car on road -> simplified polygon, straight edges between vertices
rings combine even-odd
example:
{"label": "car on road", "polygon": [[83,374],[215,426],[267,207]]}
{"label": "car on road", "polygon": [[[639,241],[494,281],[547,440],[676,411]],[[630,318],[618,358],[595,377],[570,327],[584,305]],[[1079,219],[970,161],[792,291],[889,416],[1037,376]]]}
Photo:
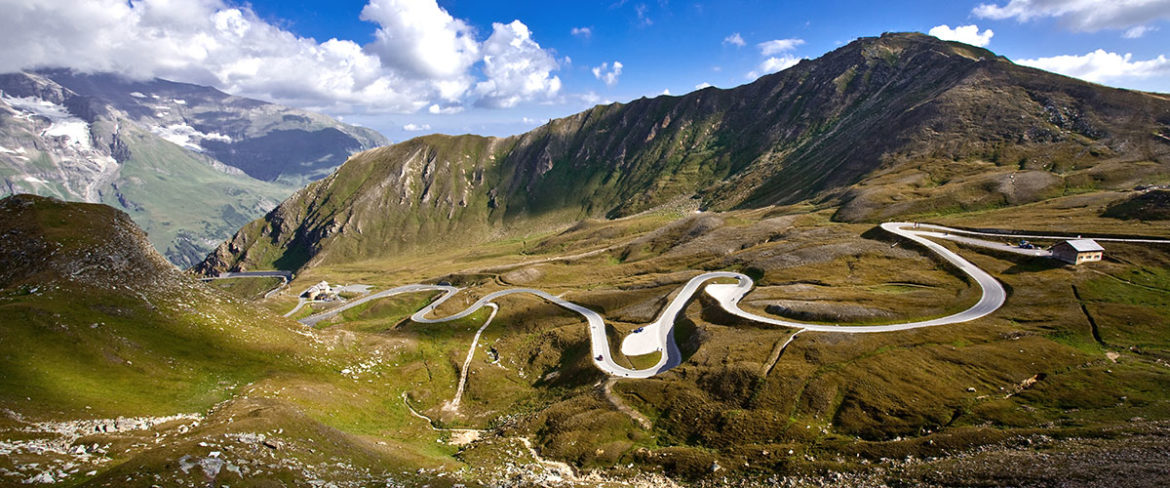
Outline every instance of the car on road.
{"label": "car on road", "polygon": [[603,359],[603,355],[599,355],[594,358],[598,361],[602,361]]}
{"label": "car on road", "polygon": [[644,327],[639,327],[632,331],[632,333],[640,333],[644,331]]}

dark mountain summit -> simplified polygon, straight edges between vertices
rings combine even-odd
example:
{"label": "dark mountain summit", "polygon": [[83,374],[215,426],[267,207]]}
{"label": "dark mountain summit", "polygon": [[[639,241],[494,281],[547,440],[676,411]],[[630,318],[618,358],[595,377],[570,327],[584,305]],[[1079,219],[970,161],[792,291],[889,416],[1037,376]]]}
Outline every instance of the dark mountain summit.
{"label": "dark mountain summit", "polygon": [[387,255],[446,240],[458,242],[561,226],[585,217],[621,217],[683,199],[695,199],[711,209],[747,208],[806,201],[838,209],[835,219],[870,222],[896,216],[1027,203],[1065,194],[1072,187],[1128,188],[1167,172],[1170,161],[1170,97],[1104,87],[1018,65],[987,50],[917,34],[886,34],[879,38],[862,38],[822,57],[729,90],[709,88],[678,97],[667,96],[601,106],[550,123],[526,134],[502,139],[471,136],[428,136],[360,154],[327,178],[298,192],[261,220],[249,224],[198,267],[205,273],[238,268],[299,268],[307,263],[334,262]]}

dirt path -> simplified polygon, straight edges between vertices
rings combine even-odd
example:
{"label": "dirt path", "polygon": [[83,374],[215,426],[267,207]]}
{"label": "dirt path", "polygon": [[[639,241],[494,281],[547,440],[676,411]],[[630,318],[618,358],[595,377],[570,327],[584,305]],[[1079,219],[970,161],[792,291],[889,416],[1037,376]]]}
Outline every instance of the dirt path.
{"label": "dirt path", "polygon": [[491,324],[499,309],[495,303],[490,303],[485,306],[489,306],[492,310],[489,316],[482,326],[478,329],[474,337],[463,365],[460,374],[460,378],[456,394],[452,402],[444,408],[454,411],[458,410],[465,387],[471,364],[481,335],[486,328]]}
{"label": "dirt path", "polygon": [[603,381],[602,388],[603,393],[607,400],[617,409],[631,418],[644,429],[649,430],[652,428],[652,422],[640,412],[625,404],[620,397],[613,392],[613,386],[618,379],[611,377]]}
{"label": "dirt path", "polygon": [[785,350],[791,343],[803,330],[798,330],[792,334],[782,343],[778,343],[772,352],[767,363],[761,372],[762,377],[767,377],[774,368]]}
{"label": "dirt path", "polygon": [[457,446],[461,446],[469,444],[479,439],[485,431],[473,429],[456,429],[436,427],[434,421],[430,418],[414,409],[409,403],[406,393],[403,391],[402,398],[404,404],[412,415],[427,422],[428,427],[433,431],[450,433],[451,437],[448,443]]}

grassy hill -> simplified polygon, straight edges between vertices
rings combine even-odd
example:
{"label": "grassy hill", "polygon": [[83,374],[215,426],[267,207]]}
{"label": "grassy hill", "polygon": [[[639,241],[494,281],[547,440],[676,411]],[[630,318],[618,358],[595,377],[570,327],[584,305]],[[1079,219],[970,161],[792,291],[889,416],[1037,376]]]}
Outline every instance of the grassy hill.
{"label": "grassy hill", "polygon": [[[1107,481],[1138,451],[1152,463],[1134,472],[1136,486],[1164,479],[1158,459],[1170,413],[1170,344],[1165,340],[1170,296],[1170,246],[1106,243],[1106,262],[1080,266],[947,244],[1001,281],[1010,292],[1006,306],[992,315],[964,324],[887,334],[802,333],[781,351],[793,331],[729,318],[705,297],[695,298],[675,326],[684,357],[682,366],[648,380],[616,380],[609,395],[586,353],[589,341],[582,318],[523,295],[499,300],[500,311],[479,340],[458,414],[447,410],[470,341],[483,316],[452,324],[417,324],[405,319],[434,297],[426,294],[400,296],[350,310],[319,330],[353,333],[356,343],[385,338],[417,340],[429,352],[398,365],[394,371],[426,378],[406,389],[415,409],[450,426],[486,429],[487,435],[453,457],[469,466],[487,466],[498,461],[484,452],[502,438],[529,436],[545,456],[618,478],[651,471],[716,487],[725,475],[768,485],[778,475],[796,483],[824,483],[823,473],[843,473],[835,486],[930,483],[994,486],[997,472],[1012,471],[1014,479],[1042,483],[1072,472],[1088,485]],[[833,222],[834,209],[797,205],[719,212],[661,211],[618,220],[586,220],[566,230],[421,253],[310,267],[299,274],[292,291],[316,282],[365,283],[384,289],[408,283],[447,281],[469,289],[437,315],[452,314],[481,296],[508,287],[540,288],[602,313],[617,339],[654,318],[672,295],[692,276],[710,270],[736,270],[754,276],[757,286],[742,303],[755,313],[831,323],[882,324],[942,316],[971,306],[980,295],[972,284],[938,264],[926,253],[886,237],[870,223]],[[1121,193],[1087,192],[1018,206],[948,214],[928,221],[965,227],[1011,227],[1056,232],[1170,236],[1158,222],[1127,221],[1100,215]],[[624,357],[613,343],[610,354],[621,364],[646,365],[657,357]],[[648,420],[648,428],[617,404]],[[267,303],[293,306],[279,296]]]}
{"label": "grassy hill", "polygon": [[1017,65],[986,50],[916,34],[889,34],[858,40],[824,56],[731,90],[708,88],[679,97],[664,96],[596,107],[511,138],[432,135],[360,154],[329,177],[298,192],[265,217],[249,224],[198,267],[204,273],[240,268],[298,269],[307,264],[340,263],[444,245],[457,245],[562,228],[589,216],[614,218],[691,200],[708,209],[746,209],[805,201],[836,209],[834,221],[873,222],[900,216],[935,215],[1024,204],[1080,192],[1165,183],[1169,175],[1165,131],[1170,130],[1170,100],[1166,96],[1107,88]]}
{"label": "grassy hill", "polygon": [[[412,486],[429,483],[417,469],[457,469],[449,457],[455,450],[435,442],[441,435],[411,417],[400,396],[418,376],[393,373],[390,365],[432,356],[435,346],[389,337],[356,342],[352,334],[308,329],[178,272],[157,253],[126,214],[104,205],[71,203],[27,194],[0,199],[0,450],[0,484],[57,483],[69,486],[183,486],[213,482],[243,486],[302,485],[321,478],[347,486],[405,483]],[[371,380],[378,379],[378,388],[371,392]]]}

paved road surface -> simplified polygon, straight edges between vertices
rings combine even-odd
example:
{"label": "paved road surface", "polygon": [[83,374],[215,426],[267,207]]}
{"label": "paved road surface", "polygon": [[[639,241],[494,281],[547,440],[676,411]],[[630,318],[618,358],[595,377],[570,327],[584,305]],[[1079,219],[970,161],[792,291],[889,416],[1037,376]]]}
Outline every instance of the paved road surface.
{"label": "paved road surface", "polygon": [[[273,277],[282,279],[282,283],[276,287],[268,291],[264,296],[265,299],[269,298],[278,291],[289,284],[294,277],[293,272],[276,270],[278,271],[262,271],[240,272],[224,272],[215,277],[208,277],[200,278],[201,281],[210,281],[223,279],[242,278],[254,278]],[[296,310],[285,315],[286,317],[292,314]]]}
{"label": "paved road surface", "polygon": [[919,224],[921,229],[933,229],[956,234],[977,235],[999,237],[1004,237],[1016,239],[1029,239],[1062,240],[1083,238],[1097,241],[1106,242],[1148,243],[1154,244],[1170,244],[1170,239],[1121,238],[1082,236],[1067,236],[1045,235],[1023,234],[1016,234],[1008,232],[989,232],[973,231],[949,228],[944,226],[929,224]]}
{"label": "paved road surface", "polygon": [[1037,248],[1029,249],[1019,247],[1008,243],[992,241],[943,232],[937,232],[921,231],[917,234],[923,236],[949,240],[979,247],[1028,256],[1041,257],[1051,257],[1052,253],[1049,250]]}
{"label": "paved road surface", "polygon": [[[486,295],[462,311],[446,317],[428,318],[436,308],[462,290],[452,286],[416,284],[397,287],[354,300],[340,307],[305,318],[300,322],[311,325],[334,316],[345,310],[369,301],[400,294],[434,291],[442,292],[442,296],[414,314],[410,320],[422,323],[442,323],[466,317],[486,306],[496,308],[493,301],[501,297],[516,294],[529,294],[579,314],[585,318],[589,328],[592,360],[597,368],[614,377],[648,378],[677,366],[682,360],[674,336],[674,323],[691,298],[702,289],[717,301],[726,312],[749,320],[806,331],[845,333],[871,333],[892,332],[966,322],[986,316],[1002,306],[1007,296],[1002,285],[990,275],[955,253],[926,238],[930,237],[956,240],[986,247],[1005,249],[1004,244],[978,239],[953,236],[957,234],[1040,239],[1062,239],[1058,236],[1000,234],[958,230],[941,226],[903,222],[891,222],[880,225],[884,230],[917,243],[938,255],[972,278],[981,289],[981,296],[978,302],[966,310],[942,318],[894,324],[865,326],[810,324],[750,313],[741,309],[738,304],[754,285],[750,278],[740,273],[719,271],[703,273],[689,280],[655,320],[644,326],[640,332],[628,334],[619,346],[624,355],[639,355],[662,352],[659,362],[648,368],[637,370],[620,365],[612,360],[603,317],[592,310],[537,289],[518,288],[499,291]],[[1121,242],[1170,243],[1170,240],[1140,239],[1097,239]]]}
{"label": "paved road surface", "polygon": [[[873,333],[898,331],[970,321],[990,314],[1004,304],[1006,294],[1001,284],[988,274],[956,254],[925,237],[937,233],[915,229],[912,223],[894,222],[881,225],[884,230],[916,242],[945,259],[970,276],[982,289],[981,299],[967,310],[937,319],[886,325],[860,326],[809,324],[753,314],[739,308],[738,303],[753,287],[752,279],[742,274],[733,272],[710,272],[701,274],[689,280],[655,320],[643,327],[641,332],[627,335],[620,346],[623,354],[636,355],[663,352],[657,364],[648,368],[637,370],[620,365],[612,360],[603,317],[595,311],[540,290],[525,288],[508,289],[488,294],[458,313],[440,318],[429,318],[435,309],[457,294],[461,289],[452,286],[417,284],[402,286],[377,293],[350,302],[340,307],[305,318],[300,322],[311,325],[334,316],[345,310],[372,300],[405,293],[436,291],[444,293],[439,298],[414,314],[410,319],[422,323],[440,323],[467,317],[501,297],[516,294],[529,294],[579,314],[585,318],[589,328],[592,360],[596,367],[614,377],[647,378],[680,365],[681,355],[673,336],[675,320],[692,297],[702,288],[728,312],[749,320],[803,330],[845,333]],[[932,231],[954,231],[945,227],[929,226]]]}
{"label": "paved road surface", "polygon": [[218,279],[241,278],[247,278],[270,277],[282,278],[286,284],[293,279],[293,273],[289,271],[275,270],[277,271],[257,271],[235,272],[224,272],[215,277],[206,277],[200,279],[206,281]]}

